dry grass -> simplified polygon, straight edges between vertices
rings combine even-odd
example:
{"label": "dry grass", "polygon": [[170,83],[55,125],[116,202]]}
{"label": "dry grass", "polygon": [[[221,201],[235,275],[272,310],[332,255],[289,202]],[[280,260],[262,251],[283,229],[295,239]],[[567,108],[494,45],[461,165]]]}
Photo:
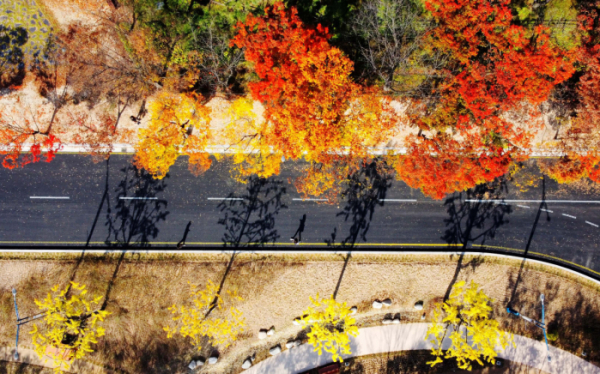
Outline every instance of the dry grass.
{"label": "dry grass", "polygon": [[[112,314],[106,322],[107,335],[98,344],[97,351],[89,356],[90,362],[125,373],[183,373],[191,357],[210,355],[212,348],[206,347],[196,353],[183,338],[167,340],[163,329],[170,317],[166,307],[184,301],[188,293],[188,282],[203,284],[210,280],[219,285],[222,280],[231,257],[226,253],[203,254],[107,253],[87,253],[84,259],[76,253],[59,253],[28,254],[4,253],[0,258],[0,319],[0,344],[11,345],[14,338],[14,317],[10,288],[16,286],[19,292],[19,306],[22,316],[36,312],[33,299],[43,297],[54,284],[66,285],[71,278],[88,286],[93,293],[106,297],[107,308]],[[421,314],[412,309],[417,300],[425,301],[425,310],[430,311],[434,301],[441,300],[457,271],[458,256],[413,254],[397,255],[353,253],[340,281],[345,255],[331,253],[313,254],[283,254],[238,253],[224,282],[224,290],[237,290],[245,300],[238,305],[247,320],[248,328],[231,347],[220,349],[221,357],[218,364],[203,370],[207,373],[234,373],[240,371],[241,362],[255,351],[259,360],[266,358],[268,348],[296,336],[303,337],[303,332],[290,322],[306,308],[310,296],[331,294],[340,282],[337,299],[359,307],[359,324],[366,327],[379,324],[385,313],[400,313],[404,322],[420,321]],[[600,335],[594,326],[600,326],[600,306],[598,302],[598,285],[561,270],[527,263],[515,290],[521,262],[505,258],[465,256],[457,278],[477,281],[496,302],[496,313],[505,328],[516,333],[540,339],[539,332],[508,316],[503,309],[512,297],[514,307],[526,314],[539,319],[539,294],[544,291],[547,301],[547,320],[555,323],[560,338],[553,344],[576,353],[582,349],[588,352],[588,358],[595,360],[600,347]],[[391,297],[395,302],[389,309],[376,311],[369,307],[373,300]],[[256,338],[260,328],[276,327],[276,335],[260,341]],[[28,325],[22,332],[23,345],[28,346]]]}

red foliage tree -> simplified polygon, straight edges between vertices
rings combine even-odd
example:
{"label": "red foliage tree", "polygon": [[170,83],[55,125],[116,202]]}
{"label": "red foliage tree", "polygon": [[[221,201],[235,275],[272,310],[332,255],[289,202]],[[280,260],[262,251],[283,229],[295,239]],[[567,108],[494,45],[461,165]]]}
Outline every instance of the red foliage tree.
{"label": "red foliage tree", "polygon": [[491,147],[484,151],[479,151],[470,146],[458,142],[446,136],[441,136],[435,139],[411,139],[407,154],[399,157],[396,167],[397,177],[413,188],[421,189],[424,194],[435,199],[442,199],[449,193],[466,190],[478,184],[488,182],[507,173],[512,161],[516,161],[511,153],[496,147]]}

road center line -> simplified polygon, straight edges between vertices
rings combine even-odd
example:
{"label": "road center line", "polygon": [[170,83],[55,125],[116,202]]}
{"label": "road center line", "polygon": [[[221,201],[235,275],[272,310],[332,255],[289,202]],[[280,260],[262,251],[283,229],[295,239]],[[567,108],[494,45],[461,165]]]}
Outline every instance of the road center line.
{"label": "road center line", "polygon": [[30,199],[70,199],[70,197],[66,196],[30,196]]}
{"label": "road center line", "polygon": [[291,200],[296,201],[330,201],[327,199],[313,199],[309,198],[305,199],[299,198],[294,198]]}
{"label": "road center line", "polygon": [[579,204],[579,203],[583,204],[587,203],[592,204],[600,204],[600,200],[510,200],[492,199],[488,200],[482,199],[483,200],[475,199],[467,199],[466,202],[481,202],[483,203],[490,202],[503,204],[501,203],[539,203],[543,202],[548,203],[570,203]]}
{"label": "road center line", "polygon": [[540,210],[546,212],[553,213],[553,211],[551,210],[549,210],[541,208]]}
{"label": "road center line", "polygon": [[595,227],[599,227],[599,225],[593,223],[588,221],[585,221],[586,223]]}
{"label": "road center line", "polygon": [[241,198],[213,198],[209,197],[209,198],[206,199],[209,200],[216,200],[220,201],[225,200],[232,200],[241,201],[245,199]]}
{"label": "road center line", "polygon": [[576,217],[571,215],[565,214],[564,213],[561,215],[565,216],[575,219],[576,219]]}
{"label": "road center line", "polygon": [[520,205],[516,205],[519,207],[529,209],[531,208],[528,206]]}
{"label": "road center line", "polygon": [[156,200],[159,198],[155,197],[119,197],[120,200]]}
{"label": "road center line", "polygon": [[379,199],[379,201],[390,202],[417,202],[417,200],[415,199]]}

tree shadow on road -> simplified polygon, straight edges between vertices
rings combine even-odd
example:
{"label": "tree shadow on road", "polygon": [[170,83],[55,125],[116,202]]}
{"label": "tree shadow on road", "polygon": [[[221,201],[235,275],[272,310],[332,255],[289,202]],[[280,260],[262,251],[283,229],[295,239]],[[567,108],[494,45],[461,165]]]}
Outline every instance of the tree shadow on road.
{"label": "tree shadow on road", "polygon": [[223,246],[235,248],[264,246],[270,243],[274,243],[280,236],[275,228],[275,218],[281,209],[288,208],[281,199],[286,194],[286,189],[281,181],[267,179],[255,177],[249,177],[247,183],[247,187],[245,193],[239,196],[232,193],[224,201],[219,204],[219,210],[225,215],[217,222],[226,228],[222,238]]}
{"label": "tree shadow on road", "polygon": [[452,287],[457,280],[461,270],[468,267],[474,269],[481,264],[481,259],[475,259],[463,265],[465,251],[470,243],[479,241],[481,246],[485,245],[487,239],[492,239],[500,227],[509,222],[505,216],[513,212],[511,206],[503,203],[498,203],[491,200],[500,200],[502,193],[506,191],[506,182],[500,179],[490,183],[481,185],[462,193],[456,193],[446,199],[445,204],[449,217],[444,220],[447,228],[442,238],[449,244],[462,249],[454,275],[445,293],[444,300],[448,299]]}
{"label": "tree shadow on road", "polygon": [[[393,179],[393,169],[383,159],[376,159],[371,162],[366,164],[351,175],[349,176],[348,185],[341,195],[342,199],[348,199],[343,211],[337,214],[338,217],[344,217],[345,222],[351,219],[352,223],[349,234],[346,238],[341,241],[339,245],[344,248],[353,248],[358,240],[367,242],[367,236],[374,213],[377,206],[383,206],[387,191],[391,187],[391,183]],[[332,246],[336,245],[337,229],[334,229],[330,239],[325,240],[328,246]]]}
{"label": "tree shadow on road", "polygon": [[132,165],[122,169],[124,177],[115,190],[116,194],[113,208],[109,196],[107,200],[107,207],[106,224],[108,232],[105,242],[107,246],[120,248],[141,247],[149,247],[151,240],[157,237],[159,230],[157,226],[159,222],[165,221],[169,213],[166,209],[168,203],[155,196],[165,190],[166,184],[164,180],[157,180],[143,170],[139,170]]}

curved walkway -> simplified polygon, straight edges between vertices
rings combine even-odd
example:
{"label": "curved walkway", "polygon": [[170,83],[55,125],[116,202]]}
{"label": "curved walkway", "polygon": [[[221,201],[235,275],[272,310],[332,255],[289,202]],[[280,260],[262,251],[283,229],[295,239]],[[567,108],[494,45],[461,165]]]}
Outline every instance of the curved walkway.
{"label": "curved walkway", "polygon": [[[381,326],[359,329],[360,333],[357,338],[351,338],[351,355],[343,355],[344,358],[399,351],[414,350],[428,350],[432,346],[424,340],[429,323],[414,323],[388,326]],[[553,374],[600,374],[600,368],[572,354],[550,346],[551,362],[548,362],[545,343],[521,336],[515,334],[514,339],[517,348],[510,347],[498,354],[500,358],[523,364]],[[326,353],[320,356],[313,351],[313,347],[306,343],[298,347],[287,350],[275,356],[261,362],[245,371],[244,374],[296,374],[331,362],[330,356]]]}

